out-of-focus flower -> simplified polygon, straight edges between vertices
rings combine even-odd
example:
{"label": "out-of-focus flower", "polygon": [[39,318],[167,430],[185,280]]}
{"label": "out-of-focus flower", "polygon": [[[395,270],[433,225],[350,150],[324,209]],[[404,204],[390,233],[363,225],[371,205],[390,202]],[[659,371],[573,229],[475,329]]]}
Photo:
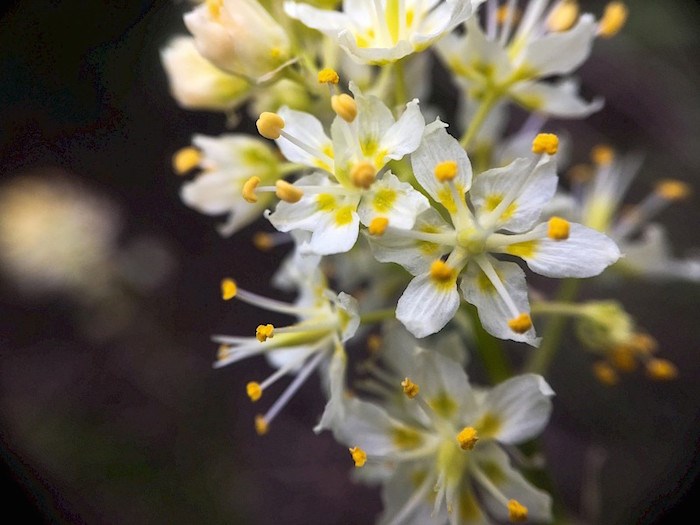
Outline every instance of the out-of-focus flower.
{"label": "out-of-focus flower", "polygon": [[242,78],[224,72],[201,56],[195,45],[194,39],[190,37],[180,36],[172,39],[165,48],[161,50],[161,60],[168,77],[171,94],[183,108],[194,110],[230,110],[242,104],[250,93],[250,83]]}
{"label": "out-of-focus flower", "polygon": [[243,76],[253,81],[264,81],[271,78],[290,62],[290,41],[285,31],[263,7],[255,0],[208,0],[184,16],[185,24],[194,37],[197,48],[201,54],[215,65],[228,72]]}

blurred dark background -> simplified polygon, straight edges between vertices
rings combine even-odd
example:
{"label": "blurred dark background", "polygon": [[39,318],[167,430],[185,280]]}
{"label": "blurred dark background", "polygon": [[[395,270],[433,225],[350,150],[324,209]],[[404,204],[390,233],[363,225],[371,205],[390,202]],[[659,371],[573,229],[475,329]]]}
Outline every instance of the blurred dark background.
{"label": "blurred dark background", "polygon": [[[180,15],[189,7],[185,2],[91,1],[11,2],[0,21],[0,188],[30,186],[32,198],[26,203],[0,199],[6,210],[22,206],[25,229],[11,239],[18,245],[3,255],[14,260],[18,273],[0,275],[0,432],[6,512],[19,511],[26,522],[67,523],[229,523],[350,524],[371,522],[381,506],[377,493],[350,482],[347,451],[328,436],[310,432],[324,404],[315,378],[308,382],[262,439],[254,434],[251,421],[258,410],[244,395],[245,382],[267,376],[269,369],[260,359],[216,371],[211,368],[217,347],[208,340],[211,333],[249,334],[258,319],[255,309],[220,302],[218,287],[221,276],[235,276],[245,287],[262,293],[283,251],[253,254],[251,235],[267,225],[252,225],[231,241],[216,234],[214,220],[186,208],[177,197],[182,180],[171,173],[170,157],[196,133],[219,134],[226,128],[223,115],[182,111],[170,97],[158,53],[172,35],[185,32]],[[680,367],[680,379],[670,384],[651,383],[638,374],[607,390],[588,374],[590,358],[571,342],[556,361],[551,380],[557,394],[554,421],[545,439],[562,495],[574,508],[578,505],[579,481],[593,450],[604,450],[607,458],[602,474],[603,524],[676,523],[683,510],[694,503],[700,400],[697,314],[700,304],[697,284],[631,282],[623,286],[590,288],[590,296],[618,296],[644,327],[658,338],[664,355]],[[698,187],[700,168],[700,125],[697,8],[691,1],[664,3],[634,0],[628,29],[615,40],[597,42],[592,59],[582,68],[583,92],[605,96],[607,109],[584,122],[569,125],[580,161],[597,142],[610,142],[625,150],[645,150],[648,159],[630,198],[634,203],[651,190],[655,178],[678,177]],[[697,232],[700,216],[696,200],[667,209],[662,216],[678,254],[700,245]],[[78,258],[51,251],[53,218],[87,223],[87,234],[67,238]],[[71,287],[55,287],[32,263],[34,255],[48,258],[51,268],[70,262]],[[104,222],[114,238],[104,245],[90,238],[91,224]],[[89,264],[82,257],[96,242],[102,255]],[[601,2],[582,2],[584,8],[600,14]],[[49,197],[59,187],[61,199]]]}

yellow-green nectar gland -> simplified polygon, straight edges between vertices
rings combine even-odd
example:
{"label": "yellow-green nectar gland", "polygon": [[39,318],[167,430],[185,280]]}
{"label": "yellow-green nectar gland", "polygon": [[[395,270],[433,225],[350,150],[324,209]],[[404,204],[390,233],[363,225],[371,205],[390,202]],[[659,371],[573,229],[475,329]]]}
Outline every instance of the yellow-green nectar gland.
{"label": "yellow-green nectar gland", "polygon": [[613,161],[615,157],[615,153],[614,149],[607,145],[603,144],[595,145],[591,150],[590,155],[591,160],[598,166],[609,166]]}
{"label": "yellow-green nectar gland", "polygon": [[539,133],[532,142],[532,152],[536,154],[542,154],[547,153],[548,155],[552,155],[556,154],[558,150],[559,140],[557,135],[548,133]]}
{"label": "yellow-green nectar gland", "polygon": [[368,230],[369,234],[375,236],[380,236],[384,234],[388,226],[389,222],[388,218],[380,217],[375,217],[370,223]]}
{"label": "yellow-green nectar gland", "polygon": [[670,201],[682,200],[688,198],[692,192],[691,187],[687,184],[681,181],[673,179],[665,179],[658,183],[655,189],[656,193],[663,198]]}
{"label": "yellow-green nectar gland", "polygon": [[508,325],[511,330],[517,333],[522,334],[526,332],[532,328],[532,321],[530,315],[527,313],[521,313],[516,317],[508,321]]}
{"label": "yellow-green nectar gland", "polygon": [[443,261],[438,259],[431,264],[429,273],[431,278],[435,281],[439,283],[449,283],[453,281],[456,277],[455,270]]}
{"label": "yellow-green nectar gland", "polygon": [[616,385],[619,381],[619,377],[617,373],[607,362],[603,361],[599,361],[593,364],[593,372],[597,380],[601,383],[606,386],[612,386]]}
{"label": "yellow-green nectar gland", "polygon": [[215,20],[219,18],[222,5],[223,5],[223,0],[206,0],[206,5],[208,9],[210,16]]}
{"label": "yellow-green nectar gland", "polygon": [[174,172],[178,175],[184,175],[199,165],[202,158],[202,154],[201,151],[193,147],[186,147],[177,151],[172,158],[172,165]]}
{"label": "yellow-green nectar gland", "polygon": [[473,450],[476,444],[479,439],[477,431],[474,427],[465,427],[459,432],[457,436],[457,440],[461,449],[466,451],[469,450]]}
{"label": "yellow-green nectar gland", "polygon": [[263,415],[255,415],[255,430],[258,435],[263,435],[267,433],[269,426]]}
{"label": "yellow-green nectar gland", "polygon": [[320,70],[317,77],[319,83],[324,84],[331,84],[335,85],[339,83],[339,75],[334,69],[330,68],[325,68]]}
{"label": "yellow-green nectar gland", "polygon": [[570,230],[570,224],[567,220],[560,217],[553,216],[549,219],[548,224],[547,233],[548,237],[554,240],[560,241],[565,240],[569,238]]}
{"label": "yellow-green nectar gland", "polygon": [[668,360],[662,359],[651,359],[646,364],[646,372],[648,377],[657,381],[668,381],[674,379],[678,376],[678,370],[676,366]]}
{"label": "yellow-green nectar gland", "polygon": [[421,388],[417,384],[412,382],[407,376],[401,383],[402,388],[404,393],[409,399],[414,399],[418,394]]}
{"label": "yellow-green nectar gland", "polygon": [[367,455],[365,451],[360,448],[356,446],[348,449],[354,462],[356,468],[360,468],[364,466],[367,460]]}
{"label": "yellow-green nectar gland", "polygon": [[256,123],[257,130],[262,137],[272,140],[279,139],[281,132],[285,125],[285,121],[278,114],[270,112],[262,112]]}
{"label": "yellow-green nectar gland", "polygon": [[507,504],[508,511],[509,517],[510,522],[515,523],[521,523],[527,520],[528,514],[528,509],[523,505],[514,499],[510,499]]}
{"label": "yellow-green nectar gland", "polygon": [[242,195],[245,200],[250,203],[256,203],[258,199],[255,191],[257,187],[261,181],[260,177],[256,176],[252,176],[243,184],[242,191]]}
{"label": "yellow-green nectar gland", "polygon": [[221,291],[222,299],[227,301],[232,299],[236,296],[237,292],[237,284],[233,279],[229,278],[224,278],[221,282]]}
{"label": "yellow-green nectar gland", "polygon": [[302,198],[304,194],[302,190],[298,188],[286,181],[282,180],[278,180],[275,185],[276,187],[276,196],[281,200],[285,202],[292,203],[296,203]]}
{"label": "yellow-green nectar gland", "polygon": [[452,160],[448,160],[439,163],[435,166],[434,171],[435,178],[440,182],[446,182],[452,180],[457,176],[458,172],[458,166],[457,162]]}
{"label": "yellow-green nectar gland", "polygon": [[355,186],[359,188],[368,189],[376,179],[376,170],[373,164],[366,161],[362,161],[353,166],[350,172],[350,179]]}
{"label": "yellow-green nectar gland", "polygon": [[248,382],[246,386],[246,392],[251,401],[254,402],[258,401],[261,398],[263,390],[261,386],[258,382]]}
{"label": "yellow-green nectar gland", "polygon": [[268,339],[274,338],[274,326],[271,324],[261,325],[256,328],[256,337],[260,342],[264,342]]}
{"label": "yellow-green nectar gland", "polygon": [[624,3],[619,1],[612,1],[606,7],[603,16],[599,23],[598,32],[599,36],[606,38],[610,38],[614,36],[622,29],[626,22],[628,15],[628,9]]}
{"label": "yellow-green nectar gland", "polygon": [[331,98],[331,106],[334,112],[344,120],[349,123],[353,122],[357,115],[357,105],[353,98],[349,95],[344,93],[339,95],[333,95]]}
{"label": "yellow-green nectar gland", "polygon": [[562,0],[558,3],[557,3],[551,11],[546,21],[546,25],[549,30],[553,32],[561,32],[569,30],[577,20],[579,15],[579,6],[577,0]]}

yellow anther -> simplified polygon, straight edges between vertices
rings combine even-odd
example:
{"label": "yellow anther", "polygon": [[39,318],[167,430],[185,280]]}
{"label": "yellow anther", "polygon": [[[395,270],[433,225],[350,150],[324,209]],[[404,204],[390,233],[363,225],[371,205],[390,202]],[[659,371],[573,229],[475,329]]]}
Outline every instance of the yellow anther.
{"label": "yellow anther", "polygon": [[202,158],[202,153],[197,148],[191,147],[186,147],[177,151],[172,158],[172,165],[173,169],[177,175],[183,175],[198,166]]}
{"label": "yellow anther", "polygon": [[452,281],[455,277],[455,270],[443,261],[439,259],[433,262],[430,267],[430,274],[431,278],[439,282],[443,282],[443,283]]}
{"label": "yellow anther", "polygon": [[549,238],[559,241],[568,239],[570,232],[570,224],[567,220],[560,217],[554,216],[549,219],[548,223],[547,234]]}
{"label": "yellow anther", "polygon": [[515,523],[520,523],[526,521],[528,516],[528,509],[523,505],[514,499],[509,500],[507,505],[509,517],[510,522]]}
{"label": "yellow anther", "polygon": [[444,161],[437,164],[434,169],[434,174],[436,178],[439,182],[446,182],[453,179],[457,176],[458,172],[458,166],[457,162],[452,160],[447,160],[449,161]]}
{"label": "yellow anther", "polygon": [[348,123],[353,122],[357,115],[357,105],[353,98],[347,94],[341,94],[331,96],[331,106],[334,112]]}
{"label": "yellow anther", "polygon": [[281,200],[290,203],[296,203],[302,198],[304,194],[302,190],[287,182],[283,180],[278,180],[275,185],[276,187],[276,196]]}
{"label": "yellow anther", "polygon": [[534,138],[532,145],[532,151],[536,154],[541,154],[546,153],[550,155],[553,155],[557,153],[559,142],[558,135],[547,133],[540,133]]}
{"label": "yellow anther", "polygon": [[418,394],[420,389],[418,385],[414,383],[407,377],[400,383],[406,396],[410,399],[415,398]]}
{"label": "yellow anther", "polygon": [[260,324],[256,329],[256,337],[260,342],[264,342],[268,339],[274,338],[274,326],[271,324],[264,325]]}
{"label": "yellow anther", "polygon": [[387,218],[381,217],[377,217],[372,220],[368,228],[369,235],[377,236],[381,236],[385,232],[387,227],[388,227],[389,221]]}
{"label": "yellow anther", "polygon": [[638,353],[645,354],[649,354],[654,352],[658,347],[658,343],[651,335],[643,333],[635,333],[627,344]]}
{"label": "yellow anther", "polygon": [[334,85],[339,83],[339,75],[334,69],[330,68],[325,68],[318,72],[318,82],[324,84],[334,84]]}
{"label": "yellow anther", "polygon": [[612,386],[616,385],[619,381],[619,376],[615,371],[609,364],[604,361],[600,361],[593,364],[593,370],[594,374],[598,381],[607,386]]}
{"label": "yellow anther", "polygon": [[583,183],[587,182],[592,179],[594,175],[594,171],[590,165],[584,164],[578,164],[571,167],[567,172],[567,176],[572,182],[577,183]]}
{"label": "yellow anther", "polygon": [[259,383],[255,382],[248,382],[246,386],[246,392],[248,396],[252,402],[258,401],[261,397],[263,391]]}
{"label": "yellow anther", "polygon": [[367,347],[369,352],[373,354],[377,354],[381,350],[382,342],[382,337],[377,334],[371,334],[367,339]]}
{"label": "yellow anther", "polygon": [[517,333],[522,334],[526,332],[532,328],[532,321],[530,315],[527,313],[521,313],[516,317],[508,321],[508,325],[510,329]]}
{"label": "yellow anther", "polygon": [[260,184],[261,180],[258,176],[251,176],[243,185],[242,190],[242,194],[245,200],[250,203],[256,203],[258,199],[255,193],[256,188]]}
{"label": "yellow anther", "polygon": [[612,364],[615,368],[623,372],[631,372],[635,370],[637,366],[637,362],[632,348],[626,345],[620,345],[613,349],[609,357]]}
{"label": "yellow anther", "polygon": [[654,380],[661,381],[665,381],[674,379],[677,377],[678,373],[677,367],[669,361],[664,359],[651,359],[646,364],[647,376]]}
{"label": "yellow anther", "polygon": [[224,0],[206,0],[207,7],[210,14],[213,19],[218,19],[220,15],[221,8]]}
{"label": "yellow anther", "polygon": [[615,155],[614,149],[607,145],[601,144],[595,146],[591,149],[590,156],[591,160],[598,166],[609,166],[613,162]]}
{"label": "yellow anther", "polygon": [[263,435],[267,433],[269,426],[263,415],[255,415],[255,430],[258,435]]}
{"label": "yellow anther", "polygon": [[280,138],[281,132],[285,125],[285,121],[278,114],[270,112],[262,112],[256,123],[257,129],[261,136],[273,140]]}
{"label": "yellow anther", "polygon": [[217,354],[217,359],[219,360],[223,360],[230,356],[230,348],[228,345],[222,344],[218,347]]}
{"label": "yellow anther", "polygon": [[368,189],[376,179],[376,168],[370,163],[366,161],[362,161],[353,166],[350,172],[350,177],[352,182],[356,187]]}
{"label": "yellow anther", "polygon": [[275,246],[273,238],[271,234],[264,232],[256,232],[252,238],[252,242],[255,247],[259,250],[265,252],[269,251]]}
{"label": "yellow anther", "polygon": [[356,446],[348,449],[351,455],[355,465],[355,467],[359,468],[364,466],[367,460],[367,455],[365,451],[360,448]]}
{"label": "yellow anther", "polygon": [[577,0],[562,0],[552,9],[547,19],[546,24],[548,29],[553,32],[560,32],[565,31],[571,28],[578,18],[579,12],[579,6]]}
{"label": "yellow anther", "polygon": [[477,431],[474,427],[466,427],[461,430],[457,436],[457,440],[461,449],[466,451],[467,450],[473,450],[476,444],[479,439]]}
{"label": "yellow anther", "polygon": [[608,38],[615,36],[622,28],[625,24],[628,16],[628,9],[624,3],[619,1],[612,1],[606,7],[603,16],[599,23],[598,33],[601,37]]}
{"label": "yellow anther", "polygon": [[673,179],[664,179],[657,184],[655,191],[659,195],[665,199],[673,201],[685,199],[691,195],[692,191],[690,185],[681,181]]}
{"label": "yellow anther", "polygon": [[237,293],[237,284],[233,279],[229,278],[224,278],[221,282],[221,292],[223,300],[229,300],[235,297]]}
{"label": "yellow anther", "polygon": [[511,19],[511,24],[515,24],[519,19],[521,15],[520,9],[516,8],[513,10],[508,9],[507,5],[503,5],[498,8],[496,13],[496,17],[498,24],[504,24],[510,15]]}

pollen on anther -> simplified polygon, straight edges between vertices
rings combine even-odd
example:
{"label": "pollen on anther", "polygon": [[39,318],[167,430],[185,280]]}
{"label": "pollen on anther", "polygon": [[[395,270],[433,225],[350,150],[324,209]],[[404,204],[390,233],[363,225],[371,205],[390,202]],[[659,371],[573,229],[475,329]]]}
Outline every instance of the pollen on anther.
{"label": "pollen on anther", "polygon": [[318,82],[324,84],[334,84],[334,85],[339,83],[339,75],[334,69],[330,68],[325,68],[320,70],[318,74]]}
{"label": "pollen on anther", "polygon": [[478,434],[476,429],[472,427],[465,427],[458,433],[457,438],[459,445],[462,450],[473,450],[476,444],[479,439]]}
{"label": "pollen on anther", "polygon": [[539,133],[532,142],[532,152],[536,154],[542,154],[546,153],[550,155],[556,154],[558,150],[559,140],[557,134],[545,133]]}
{"label": "pollen on anther", "polygon": [[568,239],[570,231],[570,224],[567,220],[560,217],[553,216],[549,219],[548,224],[547,234],[549,238],[559,241]]}
{"label": "pollen on anther", "polygon": [[258,401],[261,397],[263,391],[260,384],[257,382],[252,381],[247,383],[246,388],[246,392],[248,396],[252,402]]}
{"label": "pollen on anther", "polygon": [[577,0],[562,0],[552,8],[546,22],[547,28],[553,32],[561,32],[566,31],[572,27],[578,18],[579,12],[579,6]]}
{"label": "pollen on anther", "polygon": [[221,294],[223,299],[228,301],[228,300],[232,299],[236,296],[237,292],[237,284],[233,279],[229,278],[224,278],[221,282]]}
{"label": "pollen on anther", "polygon": [[285,202],[292,203],[296,203],[302,198],[304,194],[302,190],[298,188],[286,181],[282,180],[278,180],[275,185],[276,187],[276,196],[281,200]]}
{"label": "pollen on anther", "polygon": [[339,95],[333,95],[331,98],[331,106],[334,112],[348,123],[353,122],[357,115],[357,105],[353,98],[349,95],[344,93]]}
{"label": "pollen on anther", "polygon": [[370,223],[368,230],[369,234],[375,236],[381,236],[386,230],[390,221],[386,218],[382,217],[375,217]]}
{"label": "pollen on anther", "polygon": [[198,166],[202,158],[202,154],[201,151],[193,147],[186,147],[177,151],[172,158],[172,163],[173,169],[177,175],[183,175]]}
{"label": "pollen on anther", "polygon": [[251,176],[243,185],[242,190],[242,194],[245,200],[250,203],[256,203],[258,199],[255,193],[256,188],[260,184],[261,180],[258,176]]}
{"label": "pollen on anther", "polygon": [[457,176],[458,172],[458,166],[457,162],[452,160],[447,160],[449,161],[444,161],[437,164],[434,169],[434,174],[436,178],[439,182],[446,182],[453,179]]}
{"label": "pollen on anther", "polygon": [[599,23],[598,30],[598,34],[604,38],[609,38],[615,36],[622,28],[625,24],[628,16],[628,9],[624,3],[620,1],[612,1],[606,7],[603,16]]}
{"label": "pollen on anther", "polygon": [[591,149],[590,156],[591,160],[598,166],[609,166],[613,161],[615,157],[615,153],[614,149],[607,145],[600,144],[595,146]]}
{"label": "pollen on anther", "polygon": [[665,179],[658,183],[655,190],[658,195],[667,200],[672,201],[687,199],[692,193],[691,187],[687,183],[673,179]]}
{"label": "pollen on anther", "polygon": [[272,249],[275,246],[272,235],[266,232],[259,231],[255,233],[252,238],[252,243],[257,249],[261,251],[266,252]]}
{"label": "pollen on anther", "polygon": [[217,359],[220,361],[225,359],[229,357],[231,350],[229,346],[225,344],[221,344],[218,349],[217,352]]}
{"label": "pollen on anther", "polygon": [[256,337],[258,341],[263,342],[274,337],[274,326],[271,324],[261,325],[256,328]]}
{"label": "pollen on anther", "polygon": [[255,415],[255,430],[258,435],[263,435],[267,433],[269,426],[263,415]]}
{"label": "pollen on anther", "polygon": [[355,465],[355,467],[360,468],[364,466],[367,460],[367,455],[365,451],[360,448],[356,446],[348,449],[351,455]]}
{"label": "pollen on anther", "polygon": [[651,359],[646,364],[646,371],[649,378],[658,381],[666,381],[674,379],[678,376],[678,371],[675,365],[669,361],[664,359]]}
{"label": "pollen on anther", "polygon": [[619,377],[617,373],[606,361],[600,361],[593,364],[593,372],[597,380],[601,383],[607,386],[612,386],[616,385],[619,381]]}
{"label": "pollen on anther", "polygon": [[262,112],[255,124],[260,135],[271,140],[274,140],[280,137],[281,131],[285,125],[285,120],[276,113],[268,112]]}
{"label": "pollen on anther", "polygon": [[420,389],[418,385],[410,380],[407,376],[401,383],[402,388],[405,395],[410,399],[415,398],[418,394]]}
{"label": "pollen on anther", "polygon": [[510,522],[515,523],[520,523],[526,521],[528,516],[528,509],[523,505],[514,499],[510,499],[507,504],[509,518]]}
{"label": "pollen on anther", "polygon": [[368,189],[376,179],[376,168],[370,162],[362,161],[353,166],[350,172],[350,178],[354,185],[359,188]]}
{"label": "pollen on anther", "polygon": [[434,261],[431,265],[430,270],[430,274],[431,278],[439,282],[448,282],[454,279],[455,273],[454,269],[442,260],[439,259]]}
{"label": "pollen on anther", "polygon": [[522,334],[526,332],[532,328],[532,321],[530,315],[527,313],[521,313],[516,317],[508,321],[508,325],[510,329],[517,333]]}

